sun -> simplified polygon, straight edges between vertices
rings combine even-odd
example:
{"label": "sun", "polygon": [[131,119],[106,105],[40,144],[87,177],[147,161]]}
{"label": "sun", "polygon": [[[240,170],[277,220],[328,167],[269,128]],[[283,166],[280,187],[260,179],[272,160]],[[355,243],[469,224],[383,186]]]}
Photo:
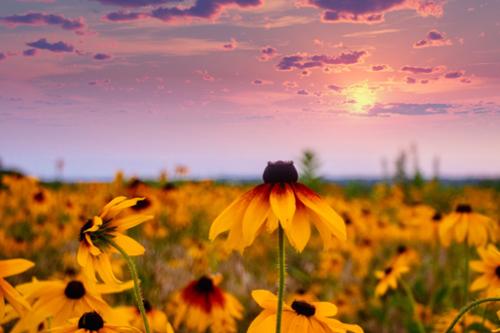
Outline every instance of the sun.
{"label": "sun", "polygon": [[368,111],[376,102],[376,94],[373,88],[370,88],[366,82],[365,83],[352,85],[345,89],[345,94],[347,101],[352,111],[358,113],[364,113]]}

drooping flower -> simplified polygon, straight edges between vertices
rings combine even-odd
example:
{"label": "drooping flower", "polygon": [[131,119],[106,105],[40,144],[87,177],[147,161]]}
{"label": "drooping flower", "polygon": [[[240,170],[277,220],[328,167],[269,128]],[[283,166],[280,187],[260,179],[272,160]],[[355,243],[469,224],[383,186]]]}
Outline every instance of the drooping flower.
{"label": "drooping flower", "polygon": [[241,319],[243,307],[235,297],[221,289],[218,285],[221,281],[220,275],[213,278],[209,276],[202,276],[202,277],[189,283],[182,291],[175,296],[171,306],[171,310],[174,314],[174,319],[173,323],[176,330],[182,323],[190,330],[201,333],[210,328],[212,333],[232,333],[237,331],[237,326],[236,319]]}
{"label": "drooping flower", "polygon": [[12,307],[20,314],[30,309],[30,305],[18,291],[7,282],[4,278],[22,273],[34,266],[33,262],[23,259],[10,259],[6,260],[0,260],[0,320],[3,319],[5,312],[5,298],[9,302]]}
{"label": "drooping flower", "polygon": [[492,219],[479,213],[473,211],[471,205],[467,204],[460,204],[456,206],[455,211],[446,216],[440,224],[439,227],[439,234],[441,242],[445,246],[449,246],[454,239],[458,243],[466,242],[468,245],[485,246],[489,240],[494,240],[496,237],[496,227]]}
{"label": "drooping flower", "polygon": [[[314,332],[315,333],[343,333],[347,332],[362,333],[363,331],[361,327],[357,325],[347,324],[343,323],[338,320],[333,318],[337,313],[337,308],[334,304],[327,302],[310,302],[302,300],[295,300],[290,305],[284,304],[282,316],[282,333]],[[246,333],[270,333],[275,332],[277,307],[277,297],[269,291],[263,290],[253,290],[252,297],[264,310],[253,320]]]}
{"label": "drooping flower", "polygon": [[490,244],[487,248],[479,248],[478,250],[481,260],[469,262],[472,270],[483,274],[474,280],[470,287],[471,291],[484,290],[487,296],[496,296],[500,294],[500,252],[494,245]]}
{"label": "drooping flower", "polygon": [[298,182],[298,174],[292,162],[277,161],[273,163],[269,162],[263,173],[264,184],[258,185],[238,198],[223,211],[214,221],[210,229],[209,238],[213,240],[222,233],[229,231],[227,242],[229,248],[241,251],[253,243],[257,235],[265,229],[270,233],[277,229],[279,225],[283,228],[291,245],[299,251],[303,250],[311,235],[311,224],[315,226],[323,240],[325,247],[330,247],[334,238],[346,240],[346,228],[342,217],[334,211],[331,207],[309,188]]}
{"label": "drooping flower", "polygon": [[132,238],[124,234],[126,230],[138,225],[153,218],[151,215],[133,214],[122,216],[122,212],[128,208],[135,206],[142,198],[127,199],[126,197],[120,196],[110,201],[102,210],[99,216],[95,216],[82,226],[80,233],[80,244],[77,259],[86,276],[95,280],[96,272],[104,282],[111,284],[121,282],[115,277],[110,260],[110,254],[117,251],[110,245],[113,243],[117,245],[129,255],[134,256],[142,255],[145,251],[144,247]]}

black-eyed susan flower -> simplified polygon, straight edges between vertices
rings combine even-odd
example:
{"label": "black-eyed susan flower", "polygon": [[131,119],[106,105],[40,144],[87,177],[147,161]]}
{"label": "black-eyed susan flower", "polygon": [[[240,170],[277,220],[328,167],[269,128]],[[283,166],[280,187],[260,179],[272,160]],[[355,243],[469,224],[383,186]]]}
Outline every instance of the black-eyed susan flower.
{"label": "black-eyed susan flower", "polygon": [[479,248],[478,250],[481,260],[474,261],[470,262],[471,269],[482,274],[474,280],[470,287],[471,292],[472,291],[484,290],[487,296],[496,296],[500,294],[500,252],[494,245],[490,244],[487,248]]}
{"label": "black-eyed susan flower", "polygon": [[346,239],[346,228],[342,217],[338,214],[314,192],[304,185],[298,182],[298,174],[292,162],[277,161],[273,163],[269,162],[263,173],[264,184],[258,185],[238,198],[215,219],[210,229],[209,238],[213,240],[222,233],[229,231],[227,244],[230,248],[242,251],[246,247],[252,244],[257,235],[265,229],[269,232],[273,232],[280,225],[285,232],[289,241],[298,251],[302,251],[310,238],[311,230],[311,224],[315,226],[323,240],[325,247],[330,247],[333,238]]}
{"label": "black-eyed susan flower", "polygon": [[457,205],[455,211],[446,216],[440,224],[439,227],[439,234],[441,242],[445,246],[449,246],[454,239],[458,243],[466,242],[468,245],[485,246],[489,240],[496,238],[496,227],[492,219],[479,213],[473,211],[471,205],[462,203],[462,204]]}
{"label": "black-eyed susan flower", "polygon": [[30,305],[18,291],[7,282],[4,278],[22,273],[34,266],[33,262],[23,259],[10,259],[6,260],[0,260],[0,320],[4,317],[5,311],[5,298],[9,302],[12,307],[20,314],[31,308]]}
{"label": "black-eyed susan flower", "polygon": [[35,281],[17,286],[19,290],[22,291],[28,301],[32,303],[32,311],[21,319],[15,327],[20,331],[29,327],[36,327],[50,317],[53,325],[61,325],[71,318],[77,317],[86,312],[96,311],[102,314],[109,315],[112,313],[112,309],[103,299],[100,295],[120,292],[132,288],[132,281],[118,285],[95,284],[90,281],[84,276],[76,276],[63,280],[41,281]]}
{"label": "black-eyed susan flower", "polygon": [[[361,327],[357,325],[347,324],[343,323],[338,320],[333,318],[337,313],[337,308],[334,304],[327,302],[309,302],[302,300],[295,300],[289,305],[285,304],[283,310],[283,316],[282,333],[312,332],[317,333],[343,333],[347,332],[362,333],[363,331]],[[247,333],[270,333],[275,332],[277,305],[277,297],[269,291],[263,290],[256,290],[252,292],[252,296],[257,303],[264,309],[254,320],[248,328]]]}
{"label": "black-eyed susan flower", "polygon": [[388,289],[397,289],[398,281],[400,279],[401,275],[409,271],[409,268],[404,261],[400,260],[393,260],[391,264],[386,267],[383,271],[375,271],[375,277],[379,280],[376,286],[375,291],[375,296],[382,296],[386,293]]}
{"label": "black-eyed susan flower", "polygon": [[182,291],[175,296],[171,306],[171,310],[174,314],[174,319],[173,323],[176,330],[182,323],[190,330],[201,333],[210,328],[212,333],[232,333],[237,331],[236,319],[242,319],[242,313],[243,307],[235,297],[221,289],[218,285],[221,281],[220,276],[211,277],[207,276],[202,277],[189,283]]}
{"label": "black-eyed susan flower", "polygon": [[[166,314],[162,311],[156,308],[154,308],[148,300],[144,300],[143,302],[149,323],[153,332],[162,333],[173,333],[173,329],[167,318]],[[124,306],[115,308],[115,313],[122,318],[126,319],[130,325],[139,329],[144,329],[144,325],[142,319],[141,313],[137,307],[127,306]]]}
{"label": "black-eyed susan flower", "polygon": [[96,272],[105,283],[119,283],[113,272],[110,260],[110,253],[117,251],[111,245],[112,242],[121,248],[124,252],[130,256],[135,256],[142,255],[145,251],[143,246],[133,239],[125,235],[125,231],[146,221],[151,220],[153,216],[140,214],[132,214],[124,216],[121,213],[126,209],[135,206],[142,198],[137,198],[131,199],[121,196],[110,201],[102,210],[99,216],[95,216],[82,226],[79,237],[80,243],[77,259],[87,277],[95,279]]}
{"label": "black-eyed susan flower", "polygon": [[93,311],[91,312],[87,312],[83,314],[76,320],[71,320],[70,324],[64,326],[60,326],[49,329],[48,332],[55,333],[124,333],[142,333],[139,329],[132,327],[119,325],[108,323],[103,317],[100,313]]}

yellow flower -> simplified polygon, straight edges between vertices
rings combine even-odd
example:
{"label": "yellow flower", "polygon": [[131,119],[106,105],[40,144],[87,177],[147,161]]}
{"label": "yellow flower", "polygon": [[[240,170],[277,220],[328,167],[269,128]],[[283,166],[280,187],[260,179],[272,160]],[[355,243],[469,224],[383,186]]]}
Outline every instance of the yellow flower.
{"label": "yellow flower", "polygon": [[125,235],[124,232],[129,229],[151,219],[151,215],[133,214],[122,217],[121,213],[126,209],[136,205],[141,198],[128,199],[122,196],[114,199],[104,206],[99,216],[95,216],[82,226],[80,233],[80,244],[77,257],[78,263],[82,266],[84,274],[88,277],[95,280],[96,272],[104,282],[111,284],[121,283],[115,276],[113,272],[110,260],[110,253],[117,250],[111,248],[111,242],[113,242],[125,251],[128,255],[133,256],[142,255],[145,251],[143,246],[133,239]]}
{"label": "yellow flower", "polygon": [[[326,302],[308,302],[301,300],[296,300],[290,305],[284,304],[282,316],[282,333],[314,332],[315,333],[343,333],[347,332],[362,333],[362,328],[357,325],[347,324],[343,323],[338,320],[331,318],[337,314],[337,308],[334,304]],[[264,309],[254,320],[248,328],[247,333],[270,333],[275,332],[276,325],[277,297],[269,291],[263,290],[256,290],[252,292],[252,298]]]}
{"label": "yellow flower", "polygon": [[237,332],[237,328],[236,319],[241,319],[243,308],[235,297],[221,289],[218,285],[221,281],[220,276],[213,277],[203,276],[202,277],[189,283],[180,293],[175,296],[171,306],[171,310],[175,315],[173,324],[176,329],[183,323],[190,331],[195,331],[201,333],[205,332],[209,327],[212,333],[233,333]]}
{"label": "yellow flower", "polygon": [[482,274],[481,276],[474,280],[470,287],[471,291],[484,290],[488,296],[497,296],[500,292],[500,251],[495,246],[490,244],[487,248],[488,249],[482,248],[477,249],[482,260],[470,262],[471,269]]}
{"label": "yellow flower", "polygon": [[492,220],[487,216],[474,212],[472,208],[469,204],[459,204],[454,211],[445,217],[439,226],[439,234],[441,242],[445,246],[449,246],[453,239],[458,243],[467,242],[468,245],[485,246],[489,239],[495,239],[495,226]]}
{"label": "yellow flower", "polygon": [[375,292],[375,296],[382,296],[386,293],[388,289],[396,289],[398,280],[401,276],[403,274],[409,271],[409,269],[405,262],[401,260],[393,260],[391,264],[384,269],[384,271],[376,271],[375,275],[379,281],[376,287]]}
{"label": "yellow flower", "polygon": [[310,237],[311,231],[311,223],[315,226],[323,240],[325,247],[331,246],[333,237],[346,240],[346,229],[343,219],[324,201],[315,193],[304,185],[297,182],[298,174],[292,162],[285,162],[279,161],[274,163],[269,162],[263,174],[264,183],[255,187],[238,198],[215,219],[210,229],[209,238],[213,240],[222,233],[229,231],[227,242],[228,247],[240,251],[252,244],[257,235],[266,228],[270,233],[277,229],[279,223],[283,228],[292,246],[302,252]]}
{"label": "yellow flower", "polygon": [[112,324],[105,321],[103,317],[99,313],[95,312],[85,312],[80,318],[76,320],[72,320],[72,323],[68,325],[56,327],[48,330],[48,332],[55,333],[124,333],[142,333],[139,329],[133,327],[117,325]]}
{"label": "yellow flower", "polygon": [[29,310],[30,306],[20,293],[11,286],[4,278],[7,277],[19,274],[29,269],[35,265],[32,262],[24,259],[11,259],[7,260],[0,260],[0,320],[3,319],[5,312],[5,300],[6,298],[13,308],[21,315],[25,310]]}
{"label": "yellow flower", "polygon": [[[166,314],[162,311],[152,307],[149,301],[145,300],[143,302],[146,312],[149,323],[153,332],[164,333],[173,333],[172,327],[168,321]],[[142,317],[137,307],[129,306],[123,306],[115,309],[116,314],[122,318],[126,319],[129,324],[135,327],[140,329],[144,329],[144,325],[142,319]]]}
{"label": "yellow flower", "polygon": [[25,295],[27,300],[32,302],[32,311],[21,319],[16,326],[15,332],[21,331],[30,327],[35,328],[47,318],[51,318],[53,325],[61,325],[70,319],[79,316],[84,312],[95,311],[107,315],[112,312],[112,308],[102,299],[101,294],[106,294],[120,292],[132,287],[131,281],[120,285],[115,285],[95,284],[89,281],[83,276],[77,276],[64,280],[40,281],[35,280],[32,282],[20,285],[17,288]]}

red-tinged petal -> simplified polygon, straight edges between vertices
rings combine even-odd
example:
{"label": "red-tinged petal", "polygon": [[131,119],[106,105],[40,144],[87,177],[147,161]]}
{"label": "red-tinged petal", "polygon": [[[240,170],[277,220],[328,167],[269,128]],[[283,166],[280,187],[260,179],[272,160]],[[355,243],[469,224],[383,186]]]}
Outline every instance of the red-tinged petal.
{"label": "red-tinged petal", "polygon": [[341,240],[346,241],[346,227],[342,217],[338,214],[324,201],[314,192],[302,184],[297,183],[293,185],[298,199],[309,209],[319,216],[321,217],[321,223],[334,235]]}
{"label": "red-tinged petal", "polygon": [[274,184],[271,192],[270,199],[270,203],[274,214],[279,220],[283,227],[286,229],[291,222],[295,213],[296,208],[295,195],[292,187],[288,184]]}
{"label": "red-tinged petal", "polygon": [[252,192],[252,198],[245,211],[242,224],[243,238],[246,246],[250,245],[254,240],[258,232],[266,220],[270,212],[269,197],[270,187],[267,183],[256,187]]}

